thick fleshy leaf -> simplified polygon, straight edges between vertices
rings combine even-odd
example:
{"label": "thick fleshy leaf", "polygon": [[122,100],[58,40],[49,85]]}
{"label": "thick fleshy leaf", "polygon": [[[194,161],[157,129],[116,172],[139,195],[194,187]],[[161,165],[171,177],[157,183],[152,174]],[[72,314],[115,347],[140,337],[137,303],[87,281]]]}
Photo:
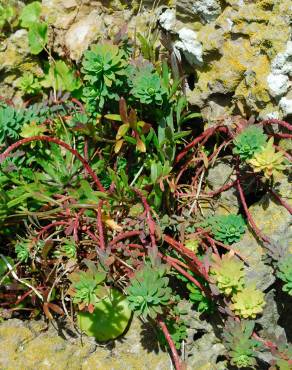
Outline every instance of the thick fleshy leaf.
{"label": "thick fleshy leaf", "polygon": [[116,289],[111,289],[110,296],[104,299],[95,305],[95,311],[91,314],[87,312],[79,312],[77,315],[78,326],[89,336],[93,336],[100,342],[111,340],[116,338],[123,334],[130,320],[132,314],[125,296]]}

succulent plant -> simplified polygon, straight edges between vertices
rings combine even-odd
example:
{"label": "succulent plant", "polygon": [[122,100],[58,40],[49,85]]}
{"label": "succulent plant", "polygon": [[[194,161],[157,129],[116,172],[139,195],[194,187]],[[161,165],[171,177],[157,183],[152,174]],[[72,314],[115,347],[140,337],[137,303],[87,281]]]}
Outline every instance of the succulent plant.
{"label": "succulent plant", "polygon": [[112,99],[117,99],[118,97],[115,89],[123,84],[122,79],[125,75],[126,61],[124,52],[118,48],[118,46],[108,43],[96,44],[91,47],[91,49],[85,52],[82,67],[82,71],[84,75],[84,79],[87,83],[83,91],[85,97],[85,101],[97,105],[97,107],[101,109],[105,102],[105,98]]}
{"label": "succulent plant", "polygon": [[91,260],[86,262],[89,267],[88,271],[80,271],[72,273],[69,277],[72,283],[70,287],[68,292],[73,298],[73,303],[78,304],[79,309],[82,310],[86,307],[88,308],[89,312],[93,312],[95,305],[102,299],[107,296],[107,290],[102,284],[106,277],[106,273],[98,271],[96,267]]}
{"label": "succulent plant", "polygon": [[131,281],[131,285],[128,287],[127,291],[130,308],[138,314],[145,318],[149,315],[152,319],[156,318],[157,314],[162,314],[162,306],[166,306],[169,302],[172,292],[170,287],[168,287],[169,279],[164,276],[166,272],[166,268],[162,265],[158,268],[154,268],[148,264],[146,264],[143,269],[139,270]]}
{"label": "succulent plant", "polygon": [[214,237],[217,240],[227,244],[231,244],[239,241],[244,233],[246,229],[246,224],[242,216],[240,215],[228,214],[230,215],[223,215],[210,217],[207,221],[207,226],[209,226]]}
{"label": "succulent plant", "polygon": [[223,334],[224,345],[228,351],[228,355],[230,358],[230,364],[239,368],[253,368],[256,364],[256,350],[261,347],[261,343],[252,338],[252,334],[254,329],[255,323],[251,321],[245,321],[243,320],[238,322],[232,319],[228,319],[226,323]]}
{"label": "succulent plant", "polygon": [[[189,300],[195,304],[196,306],[196,310],[199,312],[212,312],[214,308],[214,303],[211,299],[206,297],[204,293],[195,284],[191,283],[187,283],[187,288],[189,291]],[[200,284],[204,284],[202,280]],[[199,280],[197,276],[196,278],[198,280]]]}
{"label": "succulent plant", "polygon": [[266,144],[267,139],[267,135],[265,135],[260,127],[256,126],[249,126],[243,131],[238,135],[237,135],[233,141],[234,145],[233,153],[239,155],[242,160],[247,160],[253,158],[254,154],[260,151],[262,147]]}
{"label": "succulent plant", "polygon": [[285,170],[285,165],[283,164],[284,156],[282,152],[276,152],[273,146],[274,141],[271,137],[266,145],[266,146],[262,147],[261,151],[257,152],[251,159],[247,161],[252,167],[255,172],[259,172],[263,171],[265,177],[268,179],[273,175],[276,175],[280,171]]}
{"label": "succulent plant", "polygon": [[19,88],[24,94],[33,95],[37,94],[41,89],[42,86],[41,85],[38,79],[30,72],[25,72],[19,80],[18,82],[18,86]]}
{"label": "succulent plant", "polygon": [[76,249],[76,245],[73,239],[65,239],[62,244],[60,249],[55,252],[54,255],[57,257],[65,256],[69,258],[76,258],[77,251]]}
{"label": "succulent plant", "polygon": [[133,87],[132,86],[131,92],[133,96],[137,99],[143,104],[153,104],[160,105],[163,103],[163,99],[166,93],[166,91],[162,86],[160,78],[158,74],[154,69],[152,65],[147,65],[137,69],[133,75],[131,83]]}
{"label": "succulent plant", "polygon": [[30,247],[29,249],[30,241],[28,240],[23,240],[25,239],[18,241],[16,245],[15,246],[15,250],[18,261],[23,262],[27,262],[30,256]]}
{"label": "succulent plant", "polygon": [[212,261],[210,273],[214,278],[220,292],[228,296],[236,293],[242,290],[245,284],[244,279],[245,275],[243,262],[235,258],[234,253],[231,251],[220,258],[220,257],[214,254],[212,257],[213,263]]}
{"label": "succulent plant", "polygon": [[284,283],[283,287],[283,291],[287,292],[288,294],[292,296],[292,254],[289,254],[289,255],[281,259],[278,264],[278,268],[277,275]]}
{"label": "succulent plant", "polygon": [[233,302],[230,306],[231,310],[233,310],[235,314],[243,318],[255,318],[257,314],[261,313],[265,304],[264,293],[257,289],[253,286],[248,286],[243,289],[232,296],[232,302]]}

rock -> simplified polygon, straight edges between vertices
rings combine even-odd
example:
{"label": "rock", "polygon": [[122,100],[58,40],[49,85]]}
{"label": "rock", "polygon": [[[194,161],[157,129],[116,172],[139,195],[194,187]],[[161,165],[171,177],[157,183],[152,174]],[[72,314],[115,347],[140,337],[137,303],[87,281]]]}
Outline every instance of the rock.
{"label": "rock", "polygon": [[207,23],[213,21],[220,15],[221,9],[220,1],[214,0],[195,0],[191,1],[187,0],[177,0],[176,5],[178,12],[179,16],[184,18],[187,17],[198,17],[203,23]]}
{"label": "rock", "polygon": [[279,103],[280,107],[282,110],[284,114],[284,116],[287,116],[292,114],[292,96],[291,99],[289,99],[286,97],[282,97]]}
{"label": "rock", "polygon": [[5,348],[5,351],[0,351],[0,368],[9,370],[18,369],[33,370],[37,369],[80,370],[96,369],[105,370],[122,370],[126,368],[128,370],[148,370],[151,363],[151,369],[158,370],[168,370],[170,367],[170,358],[167,352],[163,352],[156,347],[156,352],[153,347],[155,335],[152,328],[143,326],[138,319],[134,319],[130,328],[126,335],[120,340],[113,342],[107,346],[100,347],[90,338],[84,336],[82,340],[73,337],[61,330],[62,334],[67,338],[65,339],[58,335],[55,328],[51,325],[47,331],[46,324],[42,321],[31,321],[27,322],[15,319],[11,319],[0,324],[0,348]]}
{"label": "rock", "polygon": [[[202,199],[199,203],[203,211],[205,217],[215,214],[227,214],[232,213],[237,214],[239,209],[239,203],[236,190],[235,188],[231,188],[217,196],[216,202],[209,203]],[[206,189],[210,192],[217,190],[224,185],[228,184],[235,180],[235,177],[233,173],[233,169],[228,162],[228,159],[221,159],[217,160],[214,166],[210,166],[206,175],[206,182],[207,186]]]}
{"label": "rock", "polygon": [[271,64],[272,70],[275,74],[284,74],[292,76],[292,41],[288,41],[287,43],[286,50],[276,55]]}
{"label": "rock", "polygon": [[[219,362],[217,358],[225,355],[225,347],[216,336],[212,325],[208,322],[200,317],[201,313],[190,310],[190,316],[188,320],[189,330],[188,328],[189,337],[186,342],[187,370],[200,370],[204,369],[217,370],[226,370],[226,361]],[[215,327],[219,323],[213,323]],[[193,339],[198,336],[198,339]]]}
{"label": "rock", "polygon": [[[272,244],[271,248],[275,256],[283,254],[288,249],[292,239],[292,217],[286,209],[273,198],[271,194],[266,194],[260,201],[248,208],[255,223],[262,233],[266,235],[271,240]],[[250,283],[256,282],[258,289],[265,290],[274,282],[273,269],[264,262],[267,257],[267,250],[259,240],[257,240],[250,228],[244,235],[242,240],[238,243],[234,244],[234,248],[240,252],[248,261],[250,265],[246,270],[247,274],[247,281]],[[277,180],[276,192],[291,206],[292,204],[292,190],[287,178],[283,176]]]}
{"label": "rock", "polygon": [[267,78],[269,89],[270,94],[274,97],[280,97],[284,95],[287,91],[289,86],[289,79],[287,75],[281,74],[275,75],[277,74],[270,73]]}
{"label": "rock", "polygon": [[27,30],[21,29],[11,35],[2,42],[0,52],[0,82],[1,96],[8,99],[13,99],[16,105],[22,103],[22,93],[16,90],[17,79],[25,72],[31,72],[40,78],[43,74],[38,58],[30,54],[28,40],[28,34]]}
{"label": "rock", "polygon": [[[284,99],[280,105],[278,99],[285,97],[290,100],[286,95],[292,87],[289,78],[291,74],[292,56],[291,28],[289,21],[292,11],[291,4],[289,0],[264,1],[254,2],[229,0],[228,5],[206,24],[201,18],[201,24],[198,28],[197,39],[202,45],[203,52],[201,65],[196,66],[196,81],[194,89],[188,91],[188,99],[190,103],[202,109],[204,119],[208,122],[218,120],[224,113],[228,115],[238,113],[238,105],[242,107],[239,111],[247,116],[253,115],[260,118],[276,117],[280,119],[290,114],[290,102]],[[208,1],[199,1],[198,4],[209,4]],[[214,105],[214,96],[216,96],[216,104]],[[195,17],[192,22],[197,22]]]}
{"label": "rock", "polygon": [[174,47],[182,52],[191,66],[200,65],[202,64],[202,47],[201,43],[197,40],[197,33],[192,30],[188,28],[184,27],[178,31],[178,34],[179,40],[174,43]]}
{"label": "rock", "polygon": [[104,22],[101,15],[98,11],[92,11],[89,15],[83,18],[78,22],[73,24],[66,33],[64,38],[65,40],[65,44],[70,54],[71,59],[78,61],[82,56],[84,51],[88,48],[90,44],[97,40],[100,36],[105,34],[105,27]]}
{"label": "rock", "polygon": [[159,18],[159,22],[162,28],[163,28],[167,31],[171,31],[175,30],[176,24],[176,14],[174,9],[167,9],[166,11],[161,14]]}

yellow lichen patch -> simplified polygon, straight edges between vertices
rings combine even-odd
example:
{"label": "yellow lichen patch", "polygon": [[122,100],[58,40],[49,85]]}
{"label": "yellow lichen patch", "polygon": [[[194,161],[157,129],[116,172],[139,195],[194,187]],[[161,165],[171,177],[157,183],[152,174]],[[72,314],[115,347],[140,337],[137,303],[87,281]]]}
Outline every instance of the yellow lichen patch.
{"label": "yellow lichen patch", "polygon": [[[271,99],[268,90],[267,77],[270,72],[270,66],[268,58],[264,54],[259,56],[255,56],[250,62],[251,65],[246,72],[243,80],[237,87],[235,91],[235,97],[240,99],[244,98],[248,102],[250,107],[254,110],[258,112],[262,110],[265,105],[269,103]],[[258,106],[257,102],[260,102],[261,106]]]}
{"label": "yellow lichen patch", "polygon": [[6,326],[5,324],[0,326],[0,332],[1,348],[5,349],[5,356],[0,356],[0,368],[9,370],[9,366],[11,365],[13,369],[17,368],[14,362],[16,358],[17,354],[17,349],[24,344],[33,339],[33,334],[28,328],[16,326],[10,325],[12,326]]}
{"label": "yellow lichen patch", "polygon": [[209,66],[208,70],[198,70],[198,82],[196,89],[202,92],[206,91],[211,87],[214,92],[224,93],[233,92],[243,78],[253,56],[248,40],[241,39],[234,41],[229,40],[223,45],[222,52],[222,57]]}
{"label": "yellow lichen patch", "polygon": [[85,359],[89,355],[90,351],[87,345],[83,346],[71,346],[67,345],[66,341],[60,337],[56,336],[48,337],[42,337],[40,336],[26,345],[21,353],[19,351],[17,358],[17,368],[25,368],[32,369],[30,368],[49,369],[58,369],[62,370],[65,369],[80,370],[82,359]]}
{"label": "yellow lichen patch", "polygon": [[199,42],[201,42],[203,46],[203,51],[204,53],[208,53],[213,52],[219,49],[224,41],[224,40],[223,36],[218,34],[215,29],[215,24],[207,24],[203,29],[203,31],[198,32],[197,38]]}

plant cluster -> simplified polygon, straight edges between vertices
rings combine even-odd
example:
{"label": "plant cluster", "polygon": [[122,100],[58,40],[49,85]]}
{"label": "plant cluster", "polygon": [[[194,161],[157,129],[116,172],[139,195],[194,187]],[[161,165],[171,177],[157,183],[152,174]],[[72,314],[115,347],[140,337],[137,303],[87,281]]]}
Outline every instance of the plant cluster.
{"label": "plant cluster", "polygon": [[228,296],[232,294],[236,293],[242,290],[245,284],[244,277],[245,277],[244,264],[239,260],[234,257],[234,253],[230,252],[222,256],[221,258],[217,255],[213,255],[213,260],[210,273],[214,278],[218,287],[219,291]]}
{"label": "plant cluster", "polygon": [[221,242],[228,244],[232,244],[237,242],[241,239],[243,234],[244,234],[246,229],[246,225],[245,221],[241,215],[228,214],[228,215],[213,216],[208,219],[206,223],[206,227],[210,227],[211,231],[215,239]]}
{"label": "plant cluster", "polygon": [[224,340],[224,344],[226,347],[231,360],[230,363],[240,369],[243,368],[253,368],[256,364],[257,351],[262,347],[261,343],[251,337],[254,329],[255,323],[252,321],[247,321],[243,320],[238,322],[228,318],[223,335]]}
{"label": "plant cluster", "polygon": [[250,318],[255,318],[257,314],[261,313],[265,304],[264,297],[264,293],[257,289],[251,285],[246,286],[246,274],[244,268],[244,263],[239,260],[234,254],[234,250],[220,257],[215,254],[212,256],[212,260],[210,274],[213,277],[219,292],[230,298],[229,308],[237,315],[245,319]]}
{"label": "plant cluster", "polygon": [[275,140],[272,136],[267,142],[267,136],[259,126],[249,126],[234,138],[233,142],[234,144],[233,154],[239,155],[240,159],[247,162],[253,169],[257,173],[261,171],[268,180],[272,176],[277,174],[285,169],[284,156],[283,152],[277,151],[273,145]]}
{"label": "plant cluster", "polygon": [[[226,361],[238,368],[257,367],[259,342],[271,344],[258,335],[258,327],[252,320],[265,314],[265,294],[258,288],[257,273],[251,285],[250,245],[246,245],[246,257],[240,256],[235,244],[241,241],[247,227],[261,243],[264,262],[273,266],[276,275],[283,283],[283,290],[291,296],[291,255],[285,256],[278,246],[270,245],[270,241],[257,226],[248,208],[264,191],[276,195],[280,205],[291,211],[289,204],[276,193],[273,182],[264,180],[282,170],[285,177],[289,154],[279,148],[279,138],[287,138],[292,127],[286,122],[276,120],[280,131],[269,140],[264,129],[270,122],[260,125],[251,125],[236,134],[224,123],[205,129],[199,112],[189,108],[184,91],[185,83],[173,67],[173,55],[160,54],[155,46],[155,33],[151,37],[137,36],[141,46],[124,35],[92,45],[84,54],[80,66],[57,58],[49,46],[50,26],[43,16],[41,2],[30,2],[21,12],[18,25],[27,29],[31,53],[42,57],[43,74],[24,73],[17,86],[29,99],[24,107],[17,108],[9,101],[0,100],[0,312],[1,319],[3,305],[12,317],[36,317],[42,314],[50,321],[63,314],[71,324],[73,318],[82,331],[102,342],[115,339],[124,333],[134,313],[157,327],[159,341],[170,348],[177,369],[180,369],[180,355],[186,342],[191,340],[191,329],[185,313],[177,307],[183,300],[196,311],[211,321],[215,319],[226,324],[224,330],[218,326],[218,341],[223,339],[226,349]],[[205,174],[222,158],[234,169],[236,180],[210,192]],[[240,205],[237,214],[220,215],[217,205],[221,202],[221,193],[235,187]],[[272,366],[290,365],[287,342],[268,346]],[[8,7],[0,22],[1,29],[6,29],[13,16]],[[204,208],[206,201],[213,207],[215,216],[208,216]],[[258,185],[251,189],[247,182],[252,178]]]}
{"label": "plant cluster", "polygon": [[163,306],[167,306],[170,301],[172,292],[170,287],[168,286],[169,280],[165,275],[167,267],[162,265],[155,269],[150,265],[146,264],[143,269],[137,272],[132,280],[130,285],[127,290],[128,299],[130,308],[138,314],[145,318],[149,317],[155,319],[159,315],[163,315]]}

